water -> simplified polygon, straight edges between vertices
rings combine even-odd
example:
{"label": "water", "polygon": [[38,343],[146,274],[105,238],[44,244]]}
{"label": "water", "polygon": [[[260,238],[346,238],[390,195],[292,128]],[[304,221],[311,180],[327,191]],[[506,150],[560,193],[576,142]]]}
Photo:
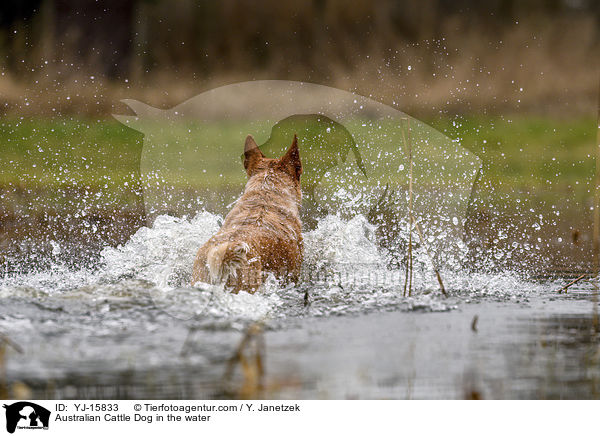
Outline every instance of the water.
{"label": "water", "polygon": [[[568,294],[556,294],[565,280],[535,280],[514,272],[478,273],[457,267],[441,271],[449,296],[442,296],[426,253],[418,250],[415,255],[415,288],[411,296],[404,296],[404,271],[377,242],[377,229],[360,214],[349,220],[331,214],[321,219],[315,229],[305,233],[305,259],[303,279],[297,286],[283,286],[270,276],[259,293],[234,295],[216,286],[188,286],[195,250],[217,230],[223,218],[205,211],[190,219],[159,215],[152,228],[140,228],[124,246],[103,248],[99,261],[77,269],[60,261],[61,247],[57,245],[50,268],[7,275],[0,279],[0,330],[23,348],[22,354],[8,348],[5,358],[7,384],[26,383],[35,398],[232,398],[244,396],[278,398],[598,398],[600,390],[600,340],[593,308],[598,309],[598,300],[590,284],[582,281]],[[259,322],[264,332],[252,339],[266,344],[261,353],[266,368],[262,385],[245,380],[237,366],[231,379],[224,377],[230,359],[249,325]]]}

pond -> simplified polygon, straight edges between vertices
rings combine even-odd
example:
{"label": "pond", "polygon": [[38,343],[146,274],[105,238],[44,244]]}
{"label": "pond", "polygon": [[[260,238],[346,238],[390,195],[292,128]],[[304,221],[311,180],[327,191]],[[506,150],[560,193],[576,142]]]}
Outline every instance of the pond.
{"label": "pond", "polygon": [[331,215],[320,221],[316,229],[305,233],[307,271],[321,271],[292,286],[282,286],[271,278],[258,294],[231,294],[218,287],[188,287],[193,252],[219,225],[221,217],[203,212],[190,220],[160,215],[152,228],[141,228],[124,246],[103,248],[98,262],[90,267],[75,267],[56,261],[49,268],[5,275],[0,281],[0,330],[22,350],[4,346],[5,387],[12,393],[24,389],[36,398],[70,399],[155,398],[175,399],[236,398],[362,398],[486,398],[598,398],[600,394],[600,336],[598,324],[598,295],[589,281],[578,282],[565,293],[556,292],[567,282],[566,278],[538,278],[512,272],[478,272],[465,269],[441,271],[448,296],[442,295],[430,268],[416,256],[413,296],[404,295],[404,272],[390,265],[377,246],[373,227],[360,215],[348,221]]}

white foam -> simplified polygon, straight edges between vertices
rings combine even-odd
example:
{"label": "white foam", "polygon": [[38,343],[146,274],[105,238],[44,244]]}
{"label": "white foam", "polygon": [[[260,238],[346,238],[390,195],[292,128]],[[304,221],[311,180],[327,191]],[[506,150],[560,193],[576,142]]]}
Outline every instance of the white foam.
{"label": "white foam", "polygon": [[[332,215],[323,218],[314,230],[303,233],[305,249],[302,280],[296,287],[283,287],[271,276],[256,294],[232,294],[221,287],[204,285],[193,287],[189,286],[194,257],[199,247],[219,229],[222,217],[203,211],[191,219],[177,218],[165,215],[158,216],[152,227],[142,227],[122,246],[105,248],[102,252],[102,260],[95,270],[71,270],[58,264],[48,270],[0,279],[0,298],[14,297],[33,298],[58,298],[68,304],[67,300],[89,300],[93,307],[101,307],[96,302],[140,301],[149,296],[154,305],[174,317],[184,319],[208,317],[231,320],[231,326],[238,320],[288,317],[298,313],[325,316],[379,310],[422,310],[429,311],[450,310],[461,302],[484,298],[509,300],[547,289],[544,285],[529,282],[512,272],[493,274],[465,272],[458,269],[441,271],[445,284],[453,298],[442,298],[429,258],[422,247],[415,250],[415,267],[412,296],[405,295],[404,267],[391,267],[388,252],[378,247],[376,228],[360,214],[348,220]],[[309,294],[310,306],[302,310],[305,291]]]}

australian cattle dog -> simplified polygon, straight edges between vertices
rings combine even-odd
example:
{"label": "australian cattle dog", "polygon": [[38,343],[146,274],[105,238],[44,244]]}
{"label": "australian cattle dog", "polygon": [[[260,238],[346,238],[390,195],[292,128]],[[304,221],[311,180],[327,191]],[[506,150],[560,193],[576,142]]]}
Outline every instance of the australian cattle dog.
{"label": "australian cattle dog", "polygon": [[252,136],[246,138],[244,150],[244,166],[248,179],[243,193],[225,219],[221,229],[199,249],[193,268],[192,284],[199,282],[214,284],[223,283],[234,292],[242,290],[252,293],[256,291],[261,284],[265,273],[273,273],[276,277],[288,280],[298,280],[303,254],[303,245],[299,209],[301,202],[300,178],[302,169],[296,134],[288,151],[279,159],[266,158],[258,147]]}

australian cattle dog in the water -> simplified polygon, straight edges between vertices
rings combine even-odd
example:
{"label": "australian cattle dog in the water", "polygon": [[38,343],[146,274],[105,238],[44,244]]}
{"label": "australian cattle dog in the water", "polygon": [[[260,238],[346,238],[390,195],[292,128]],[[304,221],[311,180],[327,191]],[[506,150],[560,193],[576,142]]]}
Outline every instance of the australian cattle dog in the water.
{"label": "australian cattle dog in the water", "polygon": [[192,284],[199,282],[214,284],[223,283],[235,292],[242,290],[252,293],[256,291],[262,282],[264,273],[272,272],[276,277],[294,280],[298,280],[303,254],[303,245],[299,209],[301,202],[300,178],[302,169],[296,134],[288,151],[279,159],[266,158],[258,147],[251,135],[246,138],[244,150],[244,165],[248,179],[243,193],[225,219],[222,228],[199,249],[193,268]]}

